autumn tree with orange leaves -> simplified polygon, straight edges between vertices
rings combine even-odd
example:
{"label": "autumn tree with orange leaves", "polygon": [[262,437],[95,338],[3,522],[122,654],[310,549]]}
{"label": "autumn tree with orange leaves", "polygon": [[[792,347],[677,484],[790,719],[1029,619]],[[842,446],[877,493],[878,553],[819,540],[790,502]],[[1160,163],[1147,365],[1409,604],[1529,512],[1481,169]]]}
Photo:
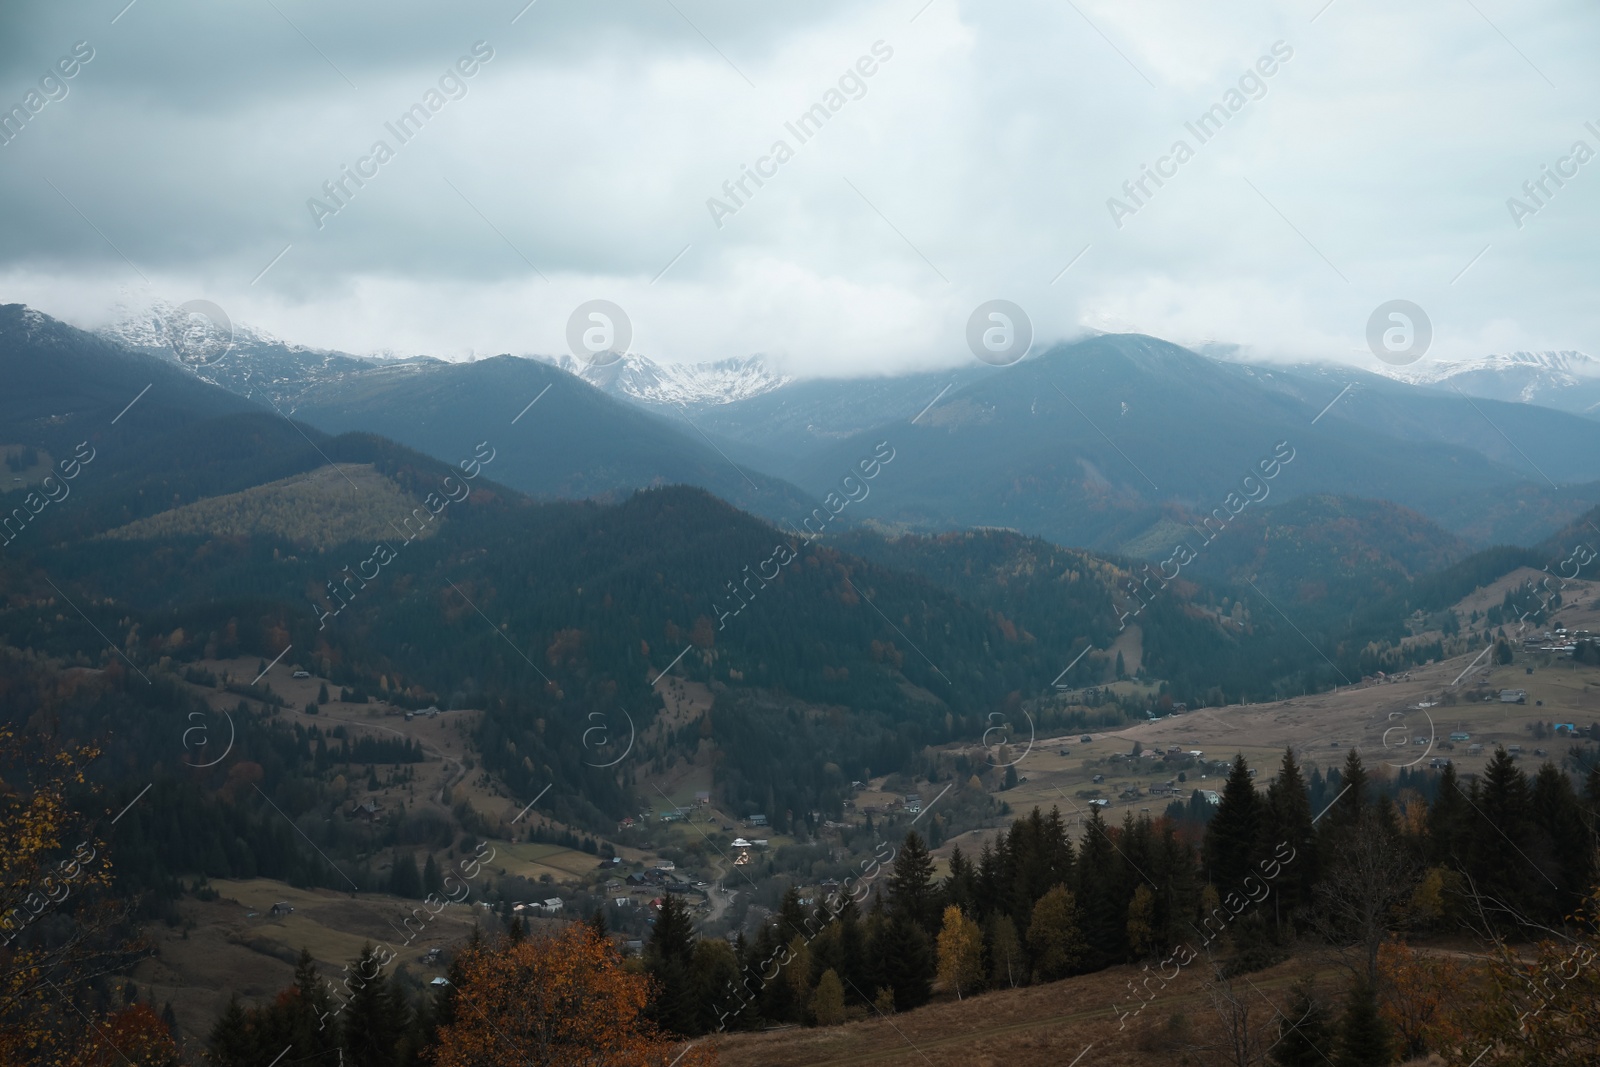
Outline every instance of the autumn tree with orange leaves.
{"label": "autumn tree with orange leaves", "polygon": [[69,1062],[86,1051],[80,1039],[87,1028],[76,1004],[76,988],[83,979],[125,961],[128,946],[118,935],[124,909],[100,899],[98,891],[110,883],[110,865],[91,819],[71,803],[70,795],[85,788],[84,768],[98,753],[90,748],[61,749],[35,734],[25,740],[8,728],[0,727],[0,1067]]}
{"label": "autumn tree with orange leaves", "polygon": [[1379,948],[1378,967],[1381,980],[1379,1010],[1384,1021],[1388,1023],[1401,1045],[1400,1051],[1409,1057],[1420,1057],[1432,1051],[1458,1046],[1464,1038],[1461,1015],[1469,985],[1469,972],[1459,961],[1447,957],[1421,955],[1397,937],[1393,937]]}
{"label": "autumn tree with orange leaves", "polygon": [[140,1067],[181,1067],[182,1063],[178,1048],[166,1025],[147,1003],[135,1003],[113,1013],[101,1023],[93,1027],[85,1027],[78,1047],[67,1062],[70,1067],[125,1067],[130,1063]]}
{"label": "autumn tree with orange leaves", "polygon": [[467,951],[457,960],[460,980],[455,990],[450,1023],[440,1028],[433,1062],[436,1067],[587,1067],[709,1067],[715,1063],[714,1053],[708,1048],[689,1048],[666,1038],[643,1016],[651,994],[649,977],[624,970],[614,945],[596,935],[589,924],[578,923],[552,934],[534,936]]}

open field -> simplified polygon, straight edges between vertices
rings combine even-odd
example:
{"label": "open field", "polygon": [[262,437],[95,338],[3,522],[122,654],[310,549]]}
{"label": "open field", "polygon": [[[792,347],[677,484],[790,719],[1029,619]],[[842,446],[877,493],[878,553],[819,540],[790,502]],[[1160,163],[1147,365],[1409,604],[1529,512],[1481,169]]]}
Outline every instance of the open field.
{"label": "open field", "polygon": [[[1192,1042],[1208,1041],[1217,1025],[1204,990],[1203,963],[1189,967],[1123,1028],[1114,1002],[1127,1010],[1138,1004],[1127,987],[1142,971],[1126,965],[1039,986],[991,992],[962,1000],[940,1000],[912,1012],[861,1020],[830,1028],[789,1028],[777,1032],[725,1035],[713,1039],[723,1067],[850,1067],[869,1063],[888,1067],[1067,1067],[1072,1064],[1101,1067],[1171,1067],[1180,1056],[1160,1041],[1176,1016]],[[1288,1003],[1288,987],[1303,974],[1315,974],[1321,990],[1333,994],[1339,976],[1326,961],[1296,959],[1249,977],[1259,994],[1251,1024],[1261,1026],[1273,1017],[1268,1002],[1281,1007]]]}
{"label": "open field", "polygon": [[[1600,668],[1517,647],[1512,665],[1492,665],[1490,655],[1468,654],[1414,669],[1389,679],[1276,702],[1209,708],[1092,734],[1092,743],[1082,744],[1077,734],[1037,739],[1016,766],[1020,784],[995,796],[1008,802],[1015,813],[1056,805],[1071,820],[1087,816],[1089,797],[1107,798],[1106,819],[1119,823],[1126,812],[1158,814],[1174,799],[1187,800],[1193,789],[1220,789],[1224,775],[1210,768],[1189,768],[1176,796],[1149,796],[1149,787],[1175,777],[1175,772],[1153,769],[1153,761],[1107,763],[1107,756],[1130,753],[1136,741],[1147,751],[1202,751],[1206,762],[1244,755],[1264,785],[1289,747],[1306,767],[1337,768],[1353,746],[1373,773],[1394,775],[1403,766],[1423,768],[1436,756],[1452,759],[1459,774],[1480,773],[1499,745],[1521,745],[1530,770],[1545,758],[1560,759],[1572,742],[1563,736],[1535,737],[1534,723],[1572,723],[1581,728],[1600,720]],[[1573,582],[1551,624],[1600,631],[1600,611],[1594,608],[1594,583]],[[1499,604],[1505,592],[1536,571],[1527,570],[1461,603]],[[1470,699],[1476,693],[1526,689],[1525,705]],[[988,832],[963,835],[962,848],[970,851]],[[1129,786],[1141,789],[1138,798],[1124,799],[1121,795]],[[1456,731],[1471,734],[1469,742],[1450,742]],[[1468,755],[1469,744],[1483,744],[1480,755]]]}
{"label": "open field", "polygon": [[[192,1038],[202,1038],[225,1007],[228,991],[238,991],[243,999],[259,1003],[293,982],[293,960],[302,946],[310,950],[323,977],[338,983],[344,965],[357,956],[365,943],[383,943],[397,952],[398,963],[424,981],[443,974],[443,968],[421,964],[421,956],[432,947],[445,947],[468,936],[478,905],[449,905],[412,936],[402,924],[419,902],[374,894],[353,895],[326,889],[297,889],[269,879],[211,881],[220,898],[209,902],[186,900],[179,906],[190,929],[147,923],[144,932],[156,954],[138,965],[132,977],[156,1004],[171,1000],[182,1030]],[[285,900],[296,910],[287,916],[271,916],[270,907]]]}

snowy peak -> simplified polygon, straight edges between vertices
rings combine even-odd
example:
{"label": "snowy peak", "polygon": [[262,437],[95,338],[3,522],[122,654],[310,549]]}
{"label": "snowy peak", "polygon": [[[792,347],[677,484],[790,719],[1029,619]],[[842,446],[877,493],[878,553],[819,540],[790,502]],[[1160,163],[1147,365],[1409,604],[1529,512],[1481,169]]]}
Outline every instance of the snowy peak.
{"label": "snowy peak", "polygon": [[[165,301],[158,300],[139,307],[120,307],[121,317],[115,322],[96,331],[100,337],[132,348],[147,350],[172,349],[174,340],[190,330],[195,316],[181,306]],[[302,346],[290,345],[268,332],[247,324],[231,321],[213,323],[210,328],[220,337],[224,337],[236,345],[250,346],[276,346],[295,351],[310,351]]]}
{"label": "snowy peak", "polygon": [[758,356],[738,357],[698,364],[659,364],[646,357],[630,354],[609,365],[594,366],[567,356],[546,360],[609,394],[649,404],[721,405],[762,395],[783,387],[794,379],[771,372]]}
{"label": "snowy peak", "polygon": [[1452,363],[1425,364],[1390,373],[1393,377],[1411,384],[1429,386],[1447,386],[1480,398],[1537,405],[1589,416],[1600,415],[1600,362],[1579,351],[1559,351],[1499,353]]}
{"label": "snowy peak", "polygon": [[1441,382],[1466,375],[1487,373],[1528,377],[1541,377],[1568,385],[1577,384],[1580,379],[1600,377],[1600,362],[1579,351],[1516,352],[1488,355],[1475,359],[1445,364],[1434,364],[1413,373],[1408,380],[1430,383]]}

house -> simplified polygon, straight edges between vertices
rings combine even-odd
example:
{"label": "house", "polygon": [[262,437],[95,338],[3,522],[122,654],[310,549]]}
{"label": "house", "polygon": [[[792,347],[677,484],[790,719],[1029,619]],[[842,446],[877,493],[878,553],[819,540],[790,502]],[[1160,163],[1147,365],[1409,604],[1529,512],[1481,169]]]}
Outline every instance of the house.
{"label": "house", "polygon": [[1109,806],[1110,801],[1104,798],[1090,799],[1088,802],[1091,807],[1099,807],[1103,808]]}
{"label": "house", "polygon": [[564,909],[565,905],[563,900],[560,897],[546,898],[539,906],[545,915],[559,915]]}
{"label": "house", "polygon": [[625,951],[631,954],[638,954],[642,952],[643,948],[643,940],[631,939],[624,942]]}
{"label": "house", "polygon": [[376,819],[381,816],[383,810],[382,805],[374,799],[370,799],[357,805],[349,812],[349,817],[369,821]]}
{"label": "house", "polygon": [[751,846],[756,849],[766,849],[768,846],[768,839],[762,839],[758,838],[751,840]]}
{"label": "house", "polygon": [[1483,745],[1479,743],[1470,744],[1467,750],[1467,754],[1470,756],[1474,756],[1481,755],[1483,751]]}
{"label": "house", "polygon": [[1450,738],[1451,742],[1466,742],[1470,740],[1470,734],[1466,732],[1458,732],[1460,731],[1451,733]]}
{"label": "house", "polygon": [[451,985],[447,978],[442,977],[436,977],[430,981],[429,986],[437,990]]}
{"label": "house", "polygon": [[675,864],[669,860],[659,860],[652,866],[652,870],[660,872],[669,872],[675,870]]}
{"label": "house", "polygon": [[706,806],[710,804],[711,795],[709,791],[696,791],[694,800],[695,806]]}
{"label": "house", "polygon": [[1522,689],[1507,689],[1499,691],[1499,700],[1503,703],[1508,703],[1525,704],[1527,697],[1526,691]]}
{"label": "house", "polygon": [[285,916],[293,913],[295,909],[288,901],[281,901],[273,904],[269,910],[269,914],[273,916]]}
{"label": "house", "polygon": [[1100,784],[1104,782],[1104,774],[1095,774],[1092,778],[1092,783],[1096,784]]}
{"label": "house", "polygon": [[1220,805],[1220,794],[1212,790],[1199,790],[1201,797],[1208,803],[1212,805]]}
{"label": "house", "polygon": [[1423,746],[1429,744],[1432,739],[1426,736],[1417,736],[1413,738],[1413,744],[1417,746]]}
{"label": "house", "polygon": [[619,879],[610,879],[605,883],[604,887],[608,894],[615,894],[625,888],[625,883]]}
{"label": "house", "polygon": [[442,957],[442,948],[435,947],[428,950],[421,958],[422,962],[430,964],[435,963]]}
{"label": "house", "polygon": [[1521,745],[1512,745],[1507,747],[1507,753],[1512,756],[1518,756],[1523,753],[1523,749]]}
{"label": "house", "polygon": [[641,872],[634,872],[627,875],[626,882],[629,886],[641,886],[647,883],[646,875]]}
{"label": "house", "polygon": [[753,814],[746,821],[747,824],[753,826],[768,826],[768,820],[766,814]]}
{"label": "house", "polygon": [[629,896],[617,896],[613,898],[614,907],[624,908],[633,906],[634,902],[633,898]]}
{"label": "house", "polygon": [[292,677],[296,679],[306,679],[310,678],[310,672],[303,670],[297,670],[293,672]]}
{"label": "house", "polygon": [[916,793],[905,794],[904,803],[905,811],[912,814],[920,813],[921,809],[920,795]]}
{"label": "house", "polygon": [[1437,757],[1430,760],[1429,766],[1433,769],[1441,769],[1450,766],[1452,762],[1449,758]]}

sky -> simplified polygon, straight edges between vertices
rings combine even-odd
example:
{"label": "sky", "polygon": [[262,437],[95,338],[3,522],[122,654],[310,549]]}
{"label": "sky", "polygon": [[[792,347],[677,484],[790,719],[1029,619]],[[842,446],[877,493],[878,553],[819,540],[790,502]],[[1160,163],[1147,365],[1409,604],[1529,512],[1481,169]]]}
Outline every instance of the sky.
{"label": "sky", "polygon": [[1600,199],[1600,70],[1590,54],[1600,17],[1589,5],[1528,0],[1331,0],[1201,5],[1170,0],[811,0],[807,4],[712,0],[466,0],[462,3],[148,0],[48,4],[32,0],[0,9],[0,120],[0,296],[90,328],[154,302],[205,301],[292,342],[353,352],[470,356],[566,353],[573,314],[591,300],[609,300],[628,315],[632,351],[666,363],[755,355],[795,376],[887,374],[971,362],[967,325],[980,304],[1008,299],[1028,315],[1037,347],[1090,331],[1143,332],[1188,345],[1237,344],[1258,359],[1333,360],[1379,369],[1367,335],[1375,310],[1398,298],[1420,307],[1432,330],[1428,361],[1521,350],[1600,350],[1600,260],[1592,252]]}

